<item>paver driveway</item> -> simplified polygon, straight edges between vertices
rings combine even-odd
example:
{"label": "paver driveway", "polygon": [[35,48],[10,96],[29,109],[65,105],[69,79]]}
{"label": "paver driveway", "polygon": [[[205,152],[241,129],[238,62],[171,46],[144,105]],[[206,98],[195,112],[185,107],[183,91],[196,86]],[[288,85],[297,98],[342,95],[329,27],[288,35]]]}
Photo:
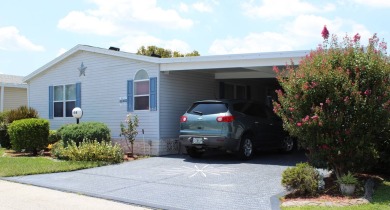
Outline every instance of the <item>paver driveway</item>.
{"label": "paver driveway", "polygon": [[147,207],[167,209],[272,209],[271,197],[281,193],[283,189],[280,183],[282,171],[288,167],[305,160],[304,155],[299,153],[292,154],[262,153],[255,156],[253,160],[244,162],[236,160],[234,156],[219,154],[208,154],[201,159],[192,159],[184,155],[176,155],[161,157],[156,157],[108,166],[71,172],[15,177],[7,178],[8,180],[72,192],[129,203],[142,205]]}

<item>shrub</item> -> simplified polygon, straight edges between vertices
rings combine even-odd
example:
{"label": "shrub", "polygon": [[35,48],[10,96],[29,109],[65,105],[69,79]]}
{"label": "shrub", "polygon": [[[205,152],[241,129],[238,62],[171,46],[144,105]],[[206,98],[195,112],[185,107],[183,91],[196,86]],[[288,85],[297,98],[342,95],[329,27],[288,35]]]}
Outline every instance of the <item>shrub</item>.
{"label": "shrub", "polygon": [[51,130],[49,131],[48,144],[53,144],[59,141],[61,138],[60,134],[56,131],[58,130]]}
{"label": "shrub", "polygon": [[120,146],[116,144],[114,146],[109,142],[99,142],[95,140],[93,141],[89,140],[85,140],[81,142],[77,145],[74,141],[69,141],[67,147],[64,147],[63,141],[59,141],[53,145],[52,152],[57,158],[75,161],[100,161],[110,163],[119,163],[123,161],[123,157],[124,153]]}
{"label": "shrub", "polygon": [[31,108],[29,108],[26,106],[22,106],[18,108],[8,111],[7,111],[0,113],[0,143],[1,147],[7,148],[11,148],[10,138],[7,132],[8,125],[12,123],[13,121],[22,119],[33,118],[38,118],[38,113],[35,109]]}
{"label": "shrub", "polygon": [[8,112],[4,112],[0,113],[0,147],[6,148],[10,148],[11,147],[9,135],[8,136],[7,129],[8,123],[6,121],[5,116],[6,116]]}
{"label": "shrub", "polygon": [[96,140],[99,142],[104,141],[110,141],[110,129],[104,123],[98,122],[82,122],[84,123],[76,124],[68,124],[63,126],[58,130],[65,145],[70,141],[74,141],[77,145],[85,139],[89,139]]}
{"label": "shrub", "polygon": [[302,60],[297,68],[289,65],[286,70],[281,72],[275,67],[277,78],[283,89],[277,91],[279,102],[274,102],[274,111],[282,118],[284,127],[290,134],[299,138],[300,145],[309,151],[308,156],[312,164],[317,167],[326,167],[333,170],[338,178],[348,171],[357,172],[367,170],[367,167],[373,166],[378,158],[379,145],[385,141],[389,141],[390,95],[390,61],[386,54],[386,43],[382,41],[375,35],[371,38],[366,48],[361,48],[359,33],[352,38],[346,36],[340,44],[335,36],[328,42],[328,33],[325,27],[323,35],[325,39],[323,46],[319,46],[317,50],[313,51]]}
{"label": "shrub", "polygon": [[7,123],[9,123],[9,124],[16,120],[32,118],[38,118],[38,112],[33,108],[25,106],[20,106],[19,108],[10,110],[7,114],[6,119],[7,119]]}
{"label": "shrub", "polygon": [[308,195],[312,196],[316,194],[318,189],[319,178],[320,178],[318,171],[307,163],[298,163],[295,167],[287,168],[282,174],[282,184],[287,190],[291,190],[298,195]]}
{"label": "shrub", "polygon": [[45,148],[48,144],[49,128],[49,121],[44,119],[37,119],[31,118],[33,119],[27,119],[17,120],[10,124],[8,128],[8,133],[11,140],[12,148],[18,151],[24,149],[29,152],[33,152],[34,155],[36,155],[38,150]]}

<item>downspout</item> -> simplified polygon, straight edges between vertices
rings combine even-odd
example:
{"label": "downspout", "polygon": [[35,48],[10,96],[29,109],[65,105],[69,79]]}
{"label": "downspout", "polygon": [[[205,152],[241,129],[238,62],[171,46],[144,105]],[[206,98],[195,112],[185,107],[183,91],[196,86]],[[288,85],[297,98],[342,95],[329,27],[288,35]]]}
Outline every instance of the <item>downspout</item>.
{"label": "downspout", "polygon": [[3,112],[4,108],[4,90],[5,86],[4,83],[1,83],[1,91],[0,95],[1,93],[0,102],[0,111]]}
{"label": "downspout", "polygon": [[30,94],[29,89],[30,91],[29,87],[29,84],[27,84],[27,105],[30,109]]}

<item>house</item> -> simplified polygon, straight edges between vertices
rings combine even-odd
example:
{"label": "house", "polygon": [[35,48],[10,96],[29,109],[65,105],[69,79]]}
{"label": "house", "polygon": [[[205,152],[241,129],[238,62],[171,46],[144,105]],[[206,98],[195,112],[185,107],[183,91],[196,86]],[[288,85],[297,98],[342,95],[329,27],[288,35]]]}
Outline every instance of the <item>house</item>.
{"label": "house", "polygon": [[120,123],[124,122],[127,112],[139,116],[139,133],[136,140],[135,152],[140,152],[144,149],[153,155],[165,155],[177,148],[175,144],[179,134],[179,118],[195,100],[226,98],[245,98],[259,100],[264,100],[273,94],[277,84],[272,66],[285,66],[291,59],[296,63],[309,52],[305,51],[279,52],[176,58],[161,58],[138,55],[121,51],[117,48],[105,49],[82,45],[78,45],[25,77],[24,81],[28,84],[28,102],[29,106],[37,109],[41,117],[50,119],[51,129],[57,129],[63,124],[76,122],[71,112],[74,107],[81,107],[83,114],[81,121],[100,121],[108,125],[111,130],[112,139],[122,143],[119,136],[120,130]]}
{"label": "house", "polygon": [[21,76],[8,75],[4,74],[0,74],[0,112],[18,108],[19,107],[25,105],[27,105],[27,84],[23,82],[23,77]]}

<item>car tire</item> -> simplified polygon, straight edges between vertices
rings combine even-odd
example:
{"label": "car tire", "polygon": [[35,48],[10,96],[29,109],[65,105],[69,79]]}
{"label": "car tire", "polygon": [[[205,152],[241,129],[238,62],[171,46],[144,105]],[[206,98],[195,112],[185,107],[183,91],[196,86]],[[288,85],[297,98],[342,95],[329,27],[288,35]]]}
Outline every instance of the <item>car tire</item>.
{"label": "car tire", "polygon": [[197,150],[197,149],[192,147],[188,147],[187,149],[186,147],[187,153],[191,158],[201,158],[201,157],[203,154],[204,153]]}
{"label": "car tire", "polygon": [[287,135],[283,138],[281,143],[281,147],[280,151],[283,153],[289,153],[293,152],[296,148],[296,144],[297,144],[295,139],[292,137]]}
{"label": "car tire", "polygon": [[253,140],[252,136],[248,135],[244,135],[241,139],[240,145],[238,153],[238,158],[241,160],[248,160],[252,158],[254,154],[254,149]]}

